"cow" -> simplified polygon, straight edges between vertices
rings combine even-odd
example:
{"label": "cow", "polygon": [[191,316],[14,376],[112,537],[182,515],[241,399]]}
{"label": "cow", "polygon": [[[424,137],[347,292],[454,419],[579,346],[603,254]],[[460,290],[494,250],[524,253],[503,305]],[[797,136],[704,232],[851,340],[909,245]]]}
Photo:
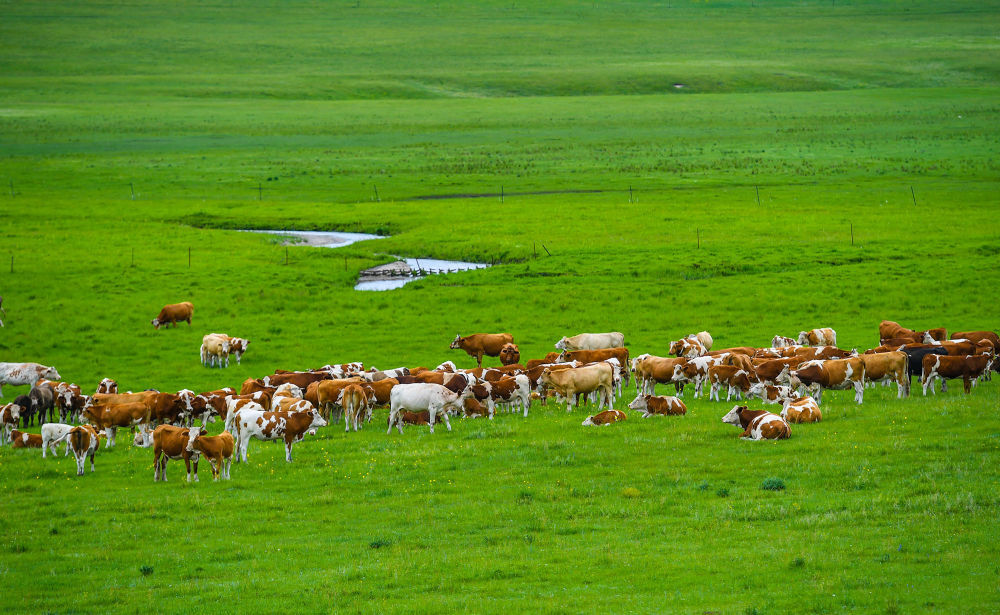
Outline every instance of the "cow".
{"label": "cow", "polygon": [[99,438],[95,429],[89,425],[72,427],[67,436],[68,444],[68,448],[72,450],[77,464],[77,476],[84,476],[85,461],[89,456],[92,474],[95,470],[94,458],[99,444]]}
{"label": "cow", "polygon": [[67,444],[66,454],[70,453],[67,438],[68,435],[73,428],[73,426],[61,423],[51,423],[46,423],[41,426],[42,448],[43,452],[41,457],[45,458],[48,450],[51,450],[53,455],[57,455],[57,445],[61,443]]}
{"label": "cow", "polygon": [[541,380],[546,386],[552,388],[566,399],[567,407],[567,412],[571,412],[577,395],[584,394],[599,390],[601,394],[601,399],[599,403],[599,410],[606,405],[607,409],[613,409],[613,383],[614,379],[613,368],[608,363],[596,363],[596,364],[561,370],[546,368],[542,371]]}
{"label": "cow", "polygon": [[180,424],[188,413],[189,401],[181,398],[180,394],[166,393],[154,393],[146,400],[146,404],[149,409],[151,422],[158,424]]}
{"label": "cow", "polygon": [[860,357],[823,361],[808,361],[791,372],[791,387],[803,387],[814,391],[817,402],[822,403],[822,393],[824,389],[840,390],[853,388],[855,392],[855,401],[859,404],[863,403],[865,372],[865,365]]}
{"label": "cow", "polygon": [[137,394],[117,394],[113,395],[97,394],[93,395],[81,414],[81,418],[88,421],[99,430],[104,429],[107,438],[106,448],[114,447],[115,443],[115,436],[119,427],[148,426],[151,421],[151,411],[154,392],[148,392]]}
{"label": "cow", "polygon": [[558,361],[558,357],[563,353],[560,352],[549,352],[544,359],[531,359],[526,362],[525,367],[526,371],[529,371],[541,365],[556,363]]}
{"label": "cow", "polygon": [[265,386],[272,387],[277,387],[283,384],[293,384],[299,388],[304,390],[313,382],[328,380],[333,377],[329,371],[320,371],[318,372],[279,372],[265,377],[261,380]]}
{"label": "cow", "polygon": [[229,337],[230,350],[230,354],[236,358],[238,364],[241,364],[241,358],[248,348],[250,341],[244,338],[236,337]]}
{"label": "cow", "polygon": [[830,328],[818,328],[807,331],[801,331],[798,337],[798,342],[800,345],[823,346],[836,346],[836,332]]}
{"label": "cow", "polygon": [[184,427],[178,427],[170,425],[160,425],[152,432],[152,438],[154,453],[154,482],[167,481],[165,469],[170,459],[183,459],[187,469],[187,482],[192,482],[192,461],[194,465],[194,476],[197,481],[197,465],[200,454],[196,451],[188,451],[189,436],[191,429]]}
{"label": "cow", "polygon": [[57,381],[61,379],[57,370],[53,367],[46,366],[36,363],[20,363],[0,362],[0,397],[2,397],[2,385],[7,384],[14,386],[27,385],[32,384],[42,378]]}
{"label": "cow", "polygon": [[641,355],[632,363],[636,378],[638,391],[645,394],[655,395],[655,385],[659,383],[673,383],[677,392],[680,396],[683,391],[683,382],[673,379],[675,367],[685,362],[685,358],[660,357],[649,355]]}
{"label": "cow", "polygon": [[619,410],[609,409],[588,417],[582,422],[582,426],[608,426],[613,423],[623,421],[627,419],[627,415],[623,412]]}
{"label": "cow", "polygon": [[790,438],[791,429],[785,419],[778,415],[762,410],[749,410],[747,406],[735,406],[722,418],[722,422],[739,427],[744,430],[740,437],[744,439],[755,440],[777,440]]}
{"label": "cow", "polygon": [[[396,422],[399,424],[422,425],[429,425],[430,417],[430,412],[427,410],[413,412],[405,410],[399,413],[396,418]],[[388,418],[387,423],[389,427],[389,431],[390,433],[393,425],[393,418],[390,414]]]}
{"label": "cow", "polygon": [[0,406],[0,445],[10,441],[12,430],[16,428],[19,424],[20,418],[21,406],[15,403],[11,403]]}
{"label": "cow", "polygon": [[928,355],[935,355],[948,356],[948,351],[939,346],[927,346],[915,348],[904,347],[899,350],[905,353],[908,358],[907,390],[909,390],[911,377],[921,377],[923,361],[924,357]]}
{"label": "cow", "polygon": [[268,391],[272,393],[276,388],[276,386],[272,387],[266,383],[261,379],[248,378],[241,384],[240,394],[243,395],[253,393],[259,391]]}
{"label": "cow", "polygon": [[690,334],[685,338],[691,340],[696,340],[704,347],[706,351],[711,351],[714,341],[710,333],[706,331],[702,331],[695,334]]}
{"label": "cow", "polygon": [[477,367],[482,367],[482,359],[484,355],[495,357],[499,355],[501,350],[505,345],[514,343],[513,337],[510,333],[490,334],[477,333],[469,336],[463,337],[458,334],[449,347],[452,349],[460,349],[465,351],[469,355],[476,358],[477,362]]}
{"label": "cow", "polygon": [[719,394],[722,384],[727,385],[727,403],[735,390],[738,399],[742,399],[742,395],[746,393],[751,385],[749,371],[730,365],[714,365],[709,367],[707,374],[707,379],[711,386],[710,391],[710,400],[720,401]]}
{"label": "cow", "polygon": [[103,378],[96,389],[96,393],[107,394],[118,394],[118,385],[116,381],[112,379],[108,378]]}
{"label": "cow", "polygon": [[715,356],[703,356],[686,360],[682,363],[677,364],[674,368],[673,379],[677,381],[693,382],[695,388],[694,397],[699,397],[702,392],[704,382],[708,379],[708,371],[711,366],[716,365],[721,365],[726,355],[719,355]]}
{"label": "cow", "polygon": [[28,394],[31,404],[31,412],[38,415],[39,423],[51,421],[54,419],[55,411],[55,392],[52,386],[48,383],[40,385],[33,385]]}
{"label": "cow", "polygon": [[510,343],[503,346],[500,351],[499,356],[501,363],[506,366],[507,365],[518,364],[520,360],[520,354],[518,346],[516,344]]}
{"label": "cow", "polygon": [[[19,407],[19,413],[23,427],[27,428],[29,426],[34,424],[34,419],[35,413],[30,398],[26,395],[21,395],[14,399],[13,404]],[[40,420],[38,424],[42,424]]]}
{"label": "cow", "polygon": [[224,334],[217,334],[213,333],[204,336],[200,351],[202,364],[209,366],[216,364],[222,369],[224,361],[226,368],[229,364],[230,344],[229,337]]}
{"label": "cow", "polygon": [[349,431],[353,422],[354,432],[360,429],[361,423],[370,418],[370,411],[367,396],[361,385],[357,383],[352,383],[343,389],[340,395],[340,405],[344,410],[345,432]]}
{"label": "cow", "polygon": [[463,403],[463,416],[466,418],[472,418],[487,417],[491,419],[493,418],[493,414],[489,409],[485,407],[474,397],[470,397],[465,399]]}
{"label": "cow", "polygon": [[[558,358],[558,362],[563,363],[577,361],[583,364],[593,363],[615,359],[617,360],[620,368],[630,365],[628,348],[622,347],[616,347],[607,349],[568,351],[563,351]],[[630,380],[628,369],[621,369],[624,380],[624,384],[627,386]]]}
{"label": "cow", "polygon": [[392,389],[400,383],[396,378],[389,378],[375,382],[365,383],[370,403],[370,405],[383,407],[389,404],[391,399],[390,397]]}
{"label": "cow", "polygon": [[522,405],[524,412],[524,417],[527,417],[530,403],[530,382],[528,378],[525,374],[519,374],[515,376],[506,376],[496,381],[490,383],[491,387],[491,398],[494,403],[510,404],[512,411],[516,411],[518,405]]}
{"label": "cow", "polygon": [[[282,398],[303,399],[303,390],[294,384],[287,383],[278,386],[271,396],[271,410],[276,410]],[[319,389],[317,389],[317,393],[319,393]]]}
{"label": "cow", "polygon": [[315,410],[307,412],[258,412],[244,408],[236,415],[234,423],[237,430],[239,456],[244,463],[247,459],[247,451],[251,437],[264,441],[283,439],[286,452],[286,462],[292,462],[292,446],[303,439],[306,433],[327,425],[327,421]]}
{"label": "cow", "polygon": [[942,391],[945,391],[944,382],[949,379],[962,378],[965,393],[969,395],[974,380],[985,373],[992,361],[992,357],[984,354],[978,355],[949,356],[933,355],[928,355],[923,358],[921,381],[925,397],[928,387],[936,394],[934,383],[935,379],[942,380]]}
{"label": "cow", "polygon": [[344,379],[324,380],[317,385],[317,407],[324,419],[335,421],[340,421],[340,413],[343,409],[340,403],[341,395],[342,391],[349,385],[362,382],[361,378],[348,378]]}
{"label": "cow", "polygon": [[78,422],[80,414],[87,401],[87,396],[83,395],[79,386],[74,384],[60,383],[55,388],[55,399],[56,407],[59,412],[59,420],[64,423],[68,420],[72,422]]}
{"label": "cow", "polygon": [[178,321],[186,321],[190,326],[193,313],[193,305],[189,302],[181,302],[183,303],[165,305],[160,311],[157,317],[150,322],[157,330],[162,326],[172,323],[176,329]]}
{"label": "cow", "polygon": [[805,396],[792,399],[786,399],[783,404],[783,408],[780,415],[784,419],[790,423],[797,423],[820,422],[822,415],[818,403],[811,397]]}
{"label": "cow", "polygon": [[986,339],[992,342],[995,348],[1000,348],[1000,338],[995,332],[986,330],[984,331],[976,331],[956,332],[951,335],[950,339],[966,339],[975,343]]}
{"label": "cow", "polygon": [[643,418],[648,418],[655,415],[684,415],[687,411],[685,404],[678,398],[674,396],[663,396],[645,395],[639,394],[629,405],[629,409],[643,411]]}
{"label": "cow", "polygon": [[849,351],[843,350],[834,346],[811,346],[807,347],[803,346],[796,350],[794,355],[802,361],[821,359],[823,360],[836,359],[842,359],[857,356],[858,354],[856,350]]}
{"label": "cow", "polygon": [[771,344],[773,348],[780,348],[792,346],[797,345],[797,341],[792,338],[779,335],[775,335],[772,339]]}
{"label": "cow", "polygon": [[404,411],[418,412],[428,410],[428,424],[432,434],[434,431],[434,423],[439,418],[443,419],[448,430],[451,431],[450,423],[448,419],[448,411],[452,409],[456,413],[462,412],[464,399],[471,396],[471,392],[461,395],[449,390],[441,385],[430,383],[416,383],[407,385],[400,385],[393,388],[390,394],[390,410],[387,434],[391,434],[394,423],[401,435],[403,431],[400,413]]}
{"label": "cow", "polygon": [[565,351],[586,350],[594,350],[623,347],[624,345],[624,334],[619,332],[610,332],[608,333],[583,333],[568,337],[563,337],[555,344],[555,348]]}
{"label": "cow", "polygon": [[695,338],[682,338],[682,339],[671,342],[667,352],[676,356],[690,359],[699,357],[705,355],[708,351],[702,343]]}
{"label": "cow", "polygon": [[942,327],[931,329],[917,333],[921,335],[923,343],[930,343],[934,341],[944,341],[948,339],[946,328]]}
{"label": "cow", "polygon": [[754,371],[753,357],[743,354],[733,353],[726,356],[723,360],[722,365],[730,365],[746,371],[752,375]]}
{"label": "cow", "polygon": [[865,378],[871,382],[895,382],[897,386],[897,398],[908,397],[910,392],[910,381],[908,369],[908,357],[906,352],[896,352],[858,355],[865,366]]}
{"label": "cow", "polygon": [[765,403],[783,403],[785,400],[797,397],[790,386],[774,385],[770,385],[762,382],[752,383],[747,392],[747,398],[755,397],[760,399]]}
{"label": "cow", "polygon": [[224,423],[224,430],[234,434],[238,437],[238,433],[235,433],[236,417],[244,408],[254,412],[265,412],[270,405],[263,405],[255,400],[229,396],[226,398],[227,406],[227,414]]}
{"label": "cow", "polygon": [[[230,472],[235,446],[234,438],[227,430],[216,436],[209,436],[204,428],[190,428],[186,449],[187,453],[191,456],[199,454],[208,460],[213,474],[213,480],[218,481],[220,477],[224,480],[231,479]],[[197,463],[194,465],[194,481],[198,483],[197,468]]]}
{"label": "cow", "polygon": [[898,323],[893,321],[883,320],[879,325],[879,334],[880,340],[887,340],[897,338],[917,338],[913,341],[920,341],[916,331],[903,327]]}
{"label": "cow", "polygon": [[11,438],[12,448],[42,448],[42,438],[40,434],[32,434],[15,429],[11,431]]}

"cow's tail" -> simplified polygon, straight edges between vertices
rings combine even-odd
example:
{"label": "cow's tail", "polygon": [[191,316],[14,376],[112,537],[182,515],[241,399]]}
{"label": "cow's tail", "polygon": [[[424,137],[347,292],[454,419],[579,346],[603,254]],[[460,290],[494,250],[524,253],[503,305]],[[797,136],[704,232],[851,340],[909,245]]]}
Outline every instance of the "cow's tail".
{"label": "cow's tail", "polygon": [[904,352],[904,366],[903,377],[905,378],[904,395],[909,398],[911,385],[911,380],[909,368],[910,356]]}
{"label": "cow's tail", "polygon": [[83,429],[74,429],[70,435],[74,452],[74,455],[78,455],[83,447]]}

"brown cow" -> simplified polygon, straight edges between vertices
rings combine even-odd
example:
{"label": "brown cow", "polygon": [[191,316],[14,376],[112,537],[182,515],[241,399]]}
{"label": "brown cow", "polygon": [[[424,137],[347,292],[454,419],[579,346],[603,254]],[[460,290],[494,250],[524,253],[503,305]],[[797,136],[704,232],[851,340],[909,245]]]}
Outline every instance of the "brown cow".
{"label": "brown cow", "polygon": [[865,365],[860,357],[823,361],[808,361],[791,372],[791,387],[802,386],[816,391],[814,398],[822,404],[822,393],[824,389],[831,389],[838,390],[854,388],[855,392],[855,401],[859,404],[863,402],[865,374]]}
{"label": "brown cow", "polygon": [[583,426],[607,426],[614,423],[626,420],[627,416],[623,411],[611,409],[603,411],[595,415],[587,417],[582,423]]}
{"label": "brown cow", "polygon": [[175,328],[180,321],[187,321],[190,327],[193,313],[193,305],[189,302],[184,302],[177,304],[169,304],[163,307],[156,318],[150,322],[157,330],[162,325],[173,323]]}
{"label": "brown cow", "polygon": [[756,440],[773,440],[786,439],[790,437],[791,431],[789,426],[785,419],[778,415],[762,410],[750,411],[747,406],[735,406],[722,418],[722,422],[740,427],[744,430],[740,437],[745,439]]}
{"label": "brown cow", "polygon": [[650,355],[641,355],[632,363],[639,393],[655,395],[655,385],[661,383],[674,383],[675,391],[680,394],[683,390],[683,382],[674,379],[673,375],[676,366],[686,362],[685,358],[661,357]]}
{"label": "brown cow", "polygon": [[930,343],[934,341],[944,341],[948,339],[946,327],[938,327],[940,328],[935,328],[924,331],[918,332],[921,336],[921,341],[925,343]]}
{"label": "brown cow", "polygon": [[952,334],[950,339],[966,339],[973,342],[979,342],[985,339],[987,339],[992,342],[995,348],[1000,348],[1000,338],[994,331],[968,331],[964,332],[956,332]]}
{"label": "brown cow", "polygon": [[643,395],[639,394],[629,405],[629,409],[635,410],[639,410],[643,412],[643,418],[648,418],[655,415],[684,415],[687,411],[685,404],[675,396],[665,396]]}
{"label": "brown cow", "polygon": [[908,373],[908,355],[903,352],[887,352],[874,354],[863,354],[858,356],[865,365],[865,378],[870,382],[895,382],[897,386],[897,398],[908,397],[910,392],[910,379]]}
{"label": "brown cow", "polygon": [[34,434],[14,429],[11,432],[11,436],[12,448],[42,448],[43,444],[42,438],[40,434]]}
{"label": "brown cow", "polygon": [[556,363],[562,352],[549,352],[544,359],[529,359],[526,364],[526,370],[531,370],[541,365]]}
{"label": "brown cow", "polygon": [[895,338],[911,338],[917,336],[917,332],[913,330],[903,327],[898,323],[893,321],[883,320],[879,326],[879,336],[881,340],[887,340]]}
{"label": "brown cow", "polygon": [[505,344],[501,349],[499,355],[500,360],[503,365],[510,365],[519,363],[520,359],[520,353],[517,345],[511,343],[509,344]]}
{"label": "brown cow", "polygon": [[489,409],[484,407],[476,398],[472,397],[464,399],[463,404],[464,416],[467,418],[471,418],[488,417],[492,420],[493,416]]}
{"label": "brown cow", "polygon": [[390,403],[390,397],[392,388],[399,384],[398,380],[394,378],[387,378],[376,382],[364,383],[370,401],[372,406],[384,407]]}
{"label": "brown cow", "polygon": [[464,337],[458,334],[449,347],[452,349],[462,349],[469,355],[476,358],[478,367],[482,367],[482,356],[486,355],[495,357],[499,355],[501,350],[505,345],[514,343],[513,337],[510,333],[490,334],[484,334],[479,333]]}
{"label": "brown cow", "polygon": [[788,384],[789,380],[789,372],[803,362],[799,357],[789,357],[781,359],[754,359],[754,374],[759,382],[772,385],[783,384]]}
{"label": "brown cow", "polygon": [[567,413],[572,411],[574,401],[578,394],[585,394],[594,391],[600,391],[601,397],[599,408],[605,406],[611,410],[613,406],[613,369],[609,363],[594,363],[596,364],[565,370],[554,370],[550,368],[545,368],[542,373],[541,380],[545,385],[555,390],[565,398],[567,403]]}
{"label": "brown cow", "polygon": [[802,361],[819,359],[823,360],[836,359],[842,359],[857,356],[857,352],[843,350],[834,346],[812,346],[810,347],[801,347],[795,351],[795,356]]}
{"label": "brown cow", "polygon": [[266,384],[263,380],[259,379],[248,378],[241,384],[240,394],[243,395],[253,393],[259,391],[268,391],[272,394],[277,387],[272,387]]}
{"label": "brown cow", "polygon": [[358,431],[361,425],[365,420],[370,419],[370,414],[367,396],[361,385],[357,383],[352,383],[343,389],[341,394],[340,403],[344,410],[345,428],[345,432],[350,431],[351,424],[353,423],[354,431]]}
{"label": "brown cow", "polygon": [[[429,425],[429,419],[430,417],[429,410],[425,410],[413,412],[408,410],[404,410],[398,413],[398,421],[403,424],[420,425]],[[389,416],[387,424],[391,426],[392,416]]]}
{"label": "brown cow", "polygon": [[583,364],[594,363],[604,361],[613,358],[618,360],[624,380],[624,384],[628,386],[630,379],[630,371],[626,368],[630,365],[629,358],[629,352],[627,348],[622,347],[608,349],[590,350],[564,351],[559,357],[559,362],[568,362],[577,361]]}
{"label": "brown cow", "polygon": [[192,482],[192,460],[194,464],[194,480],[197,480],[197,465],[200,454],[196,451],[188,451],[189,436],[191,429],[169,425],[159,425],[153,432],[152,436],[154,452],[154,482],[161,481],[167,481],[165,470],[167,464],[170,459],[183,459],[187,468],[187,481]]}
{"label": "brown cow", "polygon": [[[210,463],[213,475],[213,480],[217,481],[221,478],[225,480],[231,479],[230,472],[235,446],[234,438],[227,430],[216,436],[208,436],[204,429],[195,427],[190,430],[188,442],[186,448],[189,455],[199,453],[205,457]],[[194,480],[198,482],[196,462]]]}
{"label": "brown cow", "polygon": [[819,422],[822,416],[818,403],[810,396],[784,400],[781,417],[790,423],[796,423]]}
{"label": "brown cow", "polygon": [[343,390],[349,385],[361,383],[361,378],[353,378],[326,380],[320,382],[317,388],[317,408],[324,419],[327,420],[339,421],[341,417],[340,414],[344,407],[340,404],[340,397]]}
{"label": "brown cow", "polygon": [[310,383],[328,380],[332,378],[331,374],[325,371],[319,372],[296,372],[276,373],[265,377],[261,380],[266,386],[277,387],[283,384],[293,384],[303,390],[306,390]]}
{"label": "brown cow", "polygon": [[965,393],[969,394],[976,378],[984,374],[992,361],[992,357],[984,354],[977,355],[947,356],[929,354],[923,357],[921,380],[924,396],[929,386],[935,395],[934,380],[938,379],[942,380],[942,392],[946,391],[945,382],[949,379],[962,378]]}
{"label": "brown cow", "polygon": [[142,433],[147,433],[151,419],[149,406],[145,402],[139,401],[103,405],[93,404],[85,408],[81,415],[81,419],[89,421],[97,430],[104,430],[107,438],[106,448],[114,447],[117,431],[121,427],[137,427]]}

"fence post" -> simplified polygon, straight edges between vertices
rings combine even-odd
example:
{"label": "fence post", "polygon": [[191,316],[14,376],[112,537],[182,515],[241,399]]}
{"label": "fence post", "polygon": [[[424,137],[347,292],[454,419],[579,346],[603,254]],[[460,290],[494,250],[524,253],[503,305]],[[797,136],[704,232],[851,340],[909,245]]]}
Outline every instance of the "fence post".
{"label": "fence post", "polygon": [[135,199],[135,195],[133,182],[130,182],[131,200],[133,200]]}
{"label": "fence post", "polygon": [[851,245],[854,246],[854,238],[853,227],[853,223],[850,224],[851,234]]}
{"label": "fence post", "polygon": [[502,185],[500,188],[500,203],[503,204],[504,200],[504,189]]}
{"label": "fence post", "polygon": [[758,208],[759,206],[760,208],[759,186],[755,185],[756,196]]}
{"label": "fence post", "polygon": [[913,202],[914,207],[916,207],[915,193],[913,188],[911,184],[910,189],[911,187],[911,195]]}
{"label": "fence post", "polygon": [[262,200],[262,183],[259,182],[258,187],[259,194],[258,199],[259,201]]}

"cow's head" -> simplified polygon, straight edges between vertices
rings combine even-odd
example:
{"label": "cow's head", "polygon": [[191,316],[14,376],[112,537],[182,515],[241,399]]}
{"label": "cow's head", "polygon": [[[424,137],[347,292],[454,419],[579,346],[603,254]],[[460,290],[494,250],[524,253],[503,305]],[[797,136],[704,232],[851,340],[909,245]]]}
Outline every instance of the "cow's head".
{"label": "cow's head", "polygon": [[556,362],[561,363],[567,362],[568,360],[568,354],[566,353],[570,352],[565,350],[563,352],[559,353],[558,357],[556,358]]}
{"label": "cow's head", "polygon": [[807,331],[801,331],[798,336],[797,341],[798,345],[809,345],[809,335]]}
{"label": "cow's head", "polygon": [[315,430],[321,427],[327,426],[328,422],[320,415],[318,411],[313,410],[310,412],[311,418],[311,422],[308,429],[311,430],[313,435],[315,435]]}
{"label": "cow's head", "polygon": [[464,340],[460,335],[456,335],[456,337],[450,345],[451,350],[452,349],[459,349],[462,347],[461,344]]}
{"label": "cow's head", "polygon": [[502,365],[511,365],[519,362],[520,358],[519,348],[515,344],[507,343],[501,349],[499,355]]}
{"label": "cow's head", "polygon": [[153,325],[155,329],[158,329],[161,324],[161,322],[156,318],[155,318],[151,320],[151,324]]}
{"label": "cow's head", "polygon": [[668,350],[668,354],[679,356],[683,351],[683,340],[672,341]]}
{"label": "cow's head", "polygon": [[629,409],[636,410],[646,410],[648,407],[648,401],[649,395],[639,395],[628,405]]}
{"label": "cow's head", "polygon": [[200,436],[207,435],[207,430],[201,427],[193,427],[188,430],[186,449],[189,452],[194,452],[195,448],[194,448],[196,439]]}
{"label": "cow's head", "polygon": [[45,368],[39,371],[39,378],[43,378],[56,381],[61,380],[60,374],[58,372],[54,367],[48,367],[42,366]]}
{"label": "cow's head", "polygon": [[555,344],[555,348],[563,351],[567,350],[567,338],[564,336]]}
{"label": "cow's head", "polygon": [[738,427],[742,427],[741,420],[741,413],[746,411],[749,407],[745,406],[734,406],[727,414],[722,417],[722,422],[733,425]]}

